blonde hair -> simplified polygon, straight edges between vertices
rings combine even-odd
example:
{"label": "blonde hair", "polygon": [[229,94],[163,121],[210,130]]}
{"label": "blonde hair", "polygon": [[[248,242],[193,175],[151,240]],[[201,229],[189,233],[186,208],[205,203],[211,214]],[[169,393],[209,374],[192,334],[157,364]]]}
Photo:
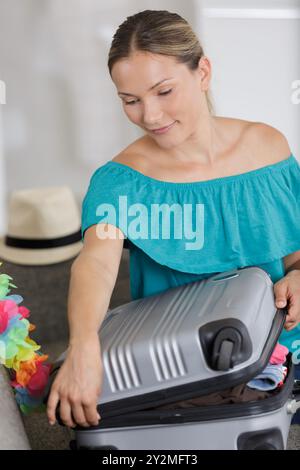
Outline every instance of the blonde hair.
{"label": "blonde hair", "polygon": [[[110,76],[114,64],[120,59],[127,58],[136,51],[142,51],[176,57],[177,63],[185,63],[190,70],[197,69],[199,61],[204,54],[203,49],[196,35],[187,21],[179,15],[165,10],[144,10],[134,15],[127,17],[125,21],[119,26],[113,37],[108,57],[108,65]],[[214,107],[210,89],[205,92],[209,113],[214,114]]]}

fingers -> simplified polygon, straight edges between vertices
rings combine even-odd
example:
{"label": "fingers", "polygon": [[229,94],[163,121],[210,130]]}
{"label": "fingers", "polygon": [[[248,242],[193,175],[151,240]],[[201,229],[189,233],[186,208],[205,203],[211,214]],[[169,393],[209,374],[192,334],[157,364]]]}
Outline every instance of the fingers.
{"label": "fingers", "polygon": [[80,400],[63,398],[55,389],[52,389],[47,405],[47,414],[49,422],[52,426],[56,421],[56,409],[59,401],[60,403],[59,412],[62,422],[69,427],[74,427],[77,425],[84,427],[95,426],[99,424],[100,416],[97,410],[97,400],[88,400],[83,403]]}
{"label": "fingers", "polygon": [[52,389],[50,395],[48,399],[47,406],[47,414],[49,422],[52,425],[54,425],[56,421],[56,415],[55,417],[56,409],[59,400],[59,396],[55,389]]}
{"label": "fingers", "polygon": [[290,331],[296,327],[297,325],[297,323],[295,322],[291,322],[286,324],[285,325],[285,329],[286,331]]}
{"label": "fingers", "polygon": [[97,411],[97,402],[94,401],[94,402],[84,405],[85,416],[87,421],[90,425],[94,425],[94,426],[98,425],[99,421],[101,418],[98,412]]}
{"label": "fingers", "polygon": [[73,405],[72,411],[74,419],[78,425],[83,426],[81,427],[86,427],[90,426],[90,425],[84,411],[82,404],[78,404],[80,403]]}
{"label": "fingers", "polygon": [[274,291],[276,302],[276,306],[277,308],[281,308],[285,307],[287,302],[288,288],[288,283],[284,280],[279,280],[274,286]]}
{"label": "fingers", "polygon": [[298,323],[294,318],[289,315],[287,315],[284,327],[287,330],[285,331],[289,331],[296,327]]}
{"label": "fingers", "polygon": [[61,418],[65,425],[70,427],[74,427],[78,425],[82,427],[87,427],[94,426],[98,425],[100,417],[98,414],[96,404],[90,404],[86,406],[79,402],[75,403],[71,403],[65,400],[66,401],[62,401],[60,408],[60,414]]}
{"label": "fingers", "polygon": [[71,406],[68,400],[66,399],[61,399],[60,406],[60,416],[64,424],[69,427],[75,427],[76,425],[72,417]]}
{"label": "fingers", "polygon": [[287,331],[289,331],[296,327],[299,322],[298,315],[299,317],[299,306],[295,304],[290,306],[286,319],[284,327]]}

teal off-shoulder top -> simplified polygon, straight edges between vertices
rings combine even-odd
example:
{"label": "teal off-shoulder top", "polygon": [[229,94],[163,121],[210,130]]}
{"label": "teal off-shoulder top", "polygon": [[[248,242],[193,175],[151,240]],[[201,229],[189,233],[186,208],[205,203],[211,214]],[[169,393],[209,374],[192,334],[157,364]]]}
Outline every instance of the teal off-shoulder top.
{"label": "teal off-shoulder top", "polygon": [[[131,296],[133,300],[161,292],[170,288],[209,277],[216,273],[249,266],[258,266],[267,272],[274,283],[286,275],[282,258],[300,249],[300,164],[291,153],[288,158],[273,164],[244,173],[202,181],[180,183],[157,180],[119,162],[109,161],[94,172],[82,205],[82,239],[86,229],[99,222],[106,222],[119,228],[125,234],[124,246],[130,249],[130,280]],[[293,351],[293,341],[300,339],[300,326],[288,332],[283,330],[279,341]]]}

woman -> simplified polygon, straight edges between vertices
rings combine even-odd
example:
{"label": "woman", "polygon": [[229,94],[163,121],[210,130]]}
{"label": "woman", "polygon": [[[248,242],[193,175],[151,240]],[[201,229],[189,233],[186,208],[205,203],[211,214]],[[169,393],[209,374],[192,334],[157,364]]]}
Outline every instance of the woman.
{"label": "woman", "polygon": [[[146,10],[127,18],[114,35],[108,62],[110,74],[129,120],[144,130],[145,134],[104,165],[97,169],[93,175],[83,203],[82,224],[84,247],[72,267],[68,311],[70,338],[67,357],[54,382],[48,402],[48,417],[50,422],[55,423],[55,410],[59,400],[61,417],[66,426],[98,424],[97,400],[101,392],[103,369],[97,332],[107,311],[117,275],[124,243],[130,250],[130,270],[131,292],[133,299],[161,292],[168,288],[205,278],[218,272],[255,265],[267,271],[275,284],[274,290],[278,308],[281,300],[290,307],[281,341],[288,346],[299,335],[300,307],[300,227],[297,223],[300,219],[300,166],[292,154],[286,139],[279,131],[266,124],[213,115],[209,94],[211,65],[189,24],[178,15],[167,11]],[[164,216],[160,225],[156,204],[165,204]],[[166,236],[158,237],[158,231],[167,219]],[[170,213],[174,203],[176,223],[172,223]],[[128,219],[133,215],[136,219],[128,225]],[[190,207],[198,209],[189,213]]]}

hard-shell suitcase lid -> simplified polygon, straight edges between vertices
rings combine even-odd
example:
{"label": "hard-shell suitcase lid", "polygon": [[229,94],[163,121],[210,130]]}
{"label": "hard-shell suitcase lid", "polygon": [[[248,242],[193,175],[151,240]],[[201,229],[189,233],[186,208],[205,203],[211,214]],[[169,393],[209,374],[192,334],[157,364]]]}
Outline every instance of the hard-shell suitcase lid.
{"label": "hard-shell suitcase lid", "polygon": [[[172,288],[159,294],[132,301],[109,311],[102,323],[99,333],[104,371],[102,391],[99,400],[100,408],[105,416],[112,416],[171,402],[203,395],[225,389],[248,381],[266,367],[284,324],[286,309],[276,309],[273,284],[268,274],[259,267],[247,267],[240,269],[228,271],[203,280]],[[62,354],[58,362],[65,358]]]}

